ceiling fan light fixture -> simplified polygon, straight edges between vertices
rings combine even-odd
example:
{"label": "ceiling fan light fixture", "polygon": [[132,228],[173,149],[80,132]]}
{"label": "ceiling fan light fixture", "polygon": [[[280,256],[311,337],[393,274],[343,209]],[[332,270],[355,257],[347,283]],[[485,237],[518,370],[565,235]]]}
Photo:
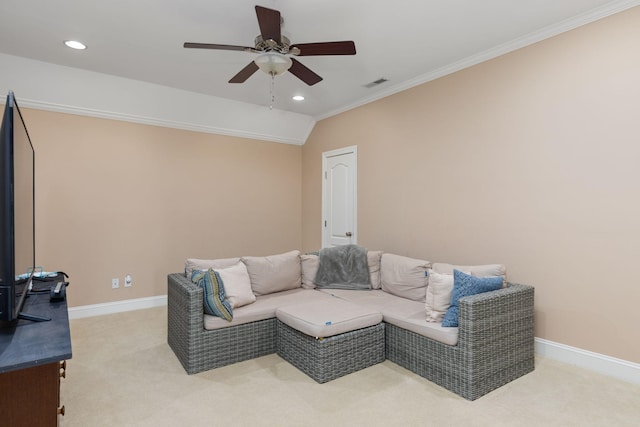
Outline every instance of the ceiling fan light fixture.
{"label": "ceiling fan light fixture", "polygon": [[256,57],[254,61],[257,66],[264,72],[270,75],[275,76],[280,75],[287,71],[292,65],[291,59],[284,55],[279,53],[273,52],[265,52]]}

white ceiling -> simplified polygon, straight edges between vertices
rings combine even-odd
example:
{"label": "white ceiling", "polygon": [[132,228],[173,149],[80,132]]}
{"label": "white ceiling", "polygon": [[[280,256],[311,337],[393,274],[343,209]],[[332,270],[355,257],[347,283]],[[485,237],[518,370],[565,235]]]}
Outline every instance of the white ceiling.
{"label": "white ceiling", "polygon": [[[462,68],[459,64],[473,63],[475,58],[490,58],[492,52],[504,53],[511,46],[518,47],[603,16],[637,5],[638,1],[580,0],[322,0],[310,1],[288,0],[1,0],[0,5],[0,53],[133,79],[217,97],[264,106],[270,102],[270,77],[259,71],[242,84],[228,84],[228,80],[253,59],[256,54],[234,51],[183,49],[184,41],[251,46],[259,30],[254,8],[255,4],[279,10],[284,20],[283,32],[294,43],[346,40],[356,41],[356,56],[299,57],[300,61],[325,79],[311,88],[289,73],[275,78],[275,109],[298,113],[320,119],[427,80],[431,76]],[[63,40],[78,39],[89,47],[84,51],[75,51],[64,47]],[[368,90],[363,85],[382,77],[390,81]],[[297,93],[306,96],[305,102],[295,102],[290,98]]]}

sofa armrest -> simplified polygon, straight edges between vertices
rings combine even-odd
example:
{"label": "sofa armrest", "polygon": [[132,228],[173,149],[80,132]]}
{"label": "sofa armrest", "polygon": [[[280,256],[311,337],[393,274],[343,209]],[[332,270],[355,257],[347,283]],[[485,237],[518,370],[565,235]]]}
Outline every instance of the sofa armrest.
{"label": "sofa armrest", "polygon": [[203,290],[186,278],[183,273],[174,273],[168,275],[168,288],[167,292],[168,296],[167,300],[168,308],[168,341],[174,350],[185,351],[187,347],[193,346],[198,334],[201,334],[204,330]]}
{"label": "sofa armrest", "polygon": [[[482,348],[491,348],[499,352],[507,352],[509,347],[524,345],[533,347],[533,321],[534,287],[526,285],[507,283],[506,287],[499,290],[461,298],[459,302],[460,309],[459,328],[459,345],[470,351]],[[504,357],[504,354],[494,354],[495,357]]]}

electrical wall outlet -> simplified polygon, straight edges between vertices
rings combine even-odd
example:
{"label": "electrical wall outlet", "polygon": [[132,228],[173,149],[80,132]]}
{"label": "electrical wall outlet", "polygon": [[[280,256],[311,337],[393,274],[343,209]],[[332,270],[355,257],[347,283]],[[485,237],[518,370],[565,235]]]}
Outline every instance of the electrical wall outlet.
{"label": "electrical wall outlet", "polygon": [[133,280],[131,275],[129,274],[127,274],[124,279],[124,286],[126,287],[130,287],[132,286],[132,282]]}
{"label": "electrical wall outlet", "polygon": [[116,289],[119,288],[119,279],[117,278],[113,278],[112,281],[112,289]]}

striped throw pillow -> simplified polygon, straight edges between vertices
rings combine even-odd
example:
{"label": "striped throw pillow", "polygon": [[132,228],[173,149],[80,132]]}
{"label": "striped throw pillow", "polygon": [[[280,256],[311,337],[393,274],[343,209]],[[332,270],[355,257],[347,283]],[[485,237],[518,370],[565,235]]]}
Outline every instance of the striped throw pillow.
{"label": "striped throw pillow", "polygon": [[204,289],[204,313],[219,317],[230,321],[234,318],[231,306],[225,295],[224,284],[218,273],[211,269],[207,271],[194,270],[191,277],[192,282]]}

